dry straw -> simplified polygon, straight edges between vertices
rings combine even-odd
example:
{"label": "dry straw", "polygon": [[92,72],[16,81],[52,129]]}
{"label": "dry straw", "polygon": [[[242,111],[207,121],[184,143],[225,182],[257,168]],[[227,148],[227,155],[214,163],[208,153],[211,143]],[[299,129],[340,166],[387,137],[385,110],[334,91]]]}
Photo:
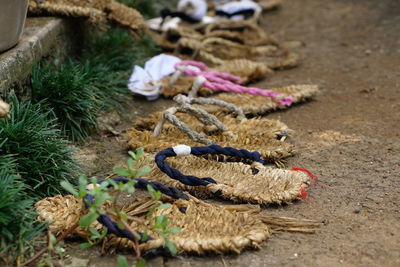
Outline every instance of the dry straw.
{"label": "dry straw", "polygon": [[305,172],[289,170],[267,167],[258,162],[254,162],[250,165],[242,162],[228,162],[211,160],[201,157],[189,155],[184,157],[169,158],[167,161],[170,167],[178,170],[185,175],[189,175],[197,177],[209,177],[215,180],[217,184],[211,183],[204,185],[190,186],[173,179],[154,166],[152,172],[148,175],[148,179],[155,180],[188,192],[200,197],[215,197],[227,199],[235,202],[261,204],[274,204],[289,203],[304,196],[305,189],[312,180]]}
{"label": "dry straw", "polygon": [[[188,201],[181,199],[177,200],[164,196],[163,201],[172,205],[168,208],[159,210],[152,216],[166,215],[173,226],[178,226],[182,232],[170,235],[170,240],[174,243],[179,253],[187,252],[191,253],[202,254],[210,252],[219,254],[232,252],[239,253],[246,248],[257,248],[270,237],[272,232],[281,231],[290,231],[306,233],[313,233],[315,227],[320,226],[318,222],[307,220],[301,220],[283,217],[262,216],[260,207],[253,205],[233,205],[221,206],[206,203],[193,197]],[[68,202],[79,203],[73,196],[55,196],[40,201],[35,205],[39,215],[38,220],[50,222],[50,230],[55,233],[63,232],[71,227],[79,218],[78,214],[84,214],[83,205],[64,205]],[[121,209],[128,214],[128,222],[133,230],[144,231],[144,226],[150,222],[144,216],[155,203],[148,197],[139,197],[130,200],[130,204],[124,205]],[[103,240],[102,249],[111,252],[120,249],[133,248],[132,241],[110,234]],[[142,252],[166,246],[162,238],[157,234],[150,231],[151,240],[140,245]],[[81,229],[73,234],[85,237],[89,236],[89,233]],[[97,221],[93,226],[103,227]]]}
{"label": "dry straw", "polygon": [[[233,104],[241,108],[245,114],[253,114],[251,115],[263,114],[270,111],[278,109],[283,109],[288,108],[277,103],[276,99],[272,99],[261,96],[257,96],[245,94],[222,93],[215,96],[214,98],[228,102]],[[285,87],[273,88],[269,90],[280,93],[280,97],[292,96],[293,100],[293,103],[298,103],[312,98],[319,92],[318,85],[293,85]],[[218,114],[219,112],[226,113],[230,111],[222,109],[211,105],[208,105],[203,108],[214,114]]]}
{"label": "dry straw", "polygon": [[[263,118],[241,119],[235,118],[230,115],[220,113],[217,118],[226,126],[226,129],[219,129],[213,125],[206,125],[188,114],[183,113],[178,116],[180,123],[184,125],[201,136],[193,136],[184,129],[179,129],[176,123],[165,122],[158,136],[154,136],[156,125],[158,121],[165,119],[165,112],[152,113],[148,118],[141,119],[136,121],[129,133],[130,139],[129,144],[131,148],[135,149],[143,146],[147,152],[154,152],[183,143],[192,146],[200,145],[198,143],[207,144],[216,143],[222,146],[231,146],[238,147],[249,150],[258,150],[264,159],[275,163],[282,166],[281,160],[293,155],[295,152],[293,145],[284,141],[291,131],[285,124],[277,120],[271,120]],[[185,112],[185,110],[181,110],[178,112]]]}
{"label": "dry straw", "polygon": [[132,31],[136,31],[143,28],[145,24],[142,15],[136,10],[128,7],[114,0],[95,0],[91,1],[79,0],[45,0],[43,1],[29,0],[29,7],[28,11],[30,15],[48,15],[55,16],[78,17],[87,18],[92,23],[97,25],[101,28],[104,28],[106,22],[115,22],[121,26],[126,27]]}

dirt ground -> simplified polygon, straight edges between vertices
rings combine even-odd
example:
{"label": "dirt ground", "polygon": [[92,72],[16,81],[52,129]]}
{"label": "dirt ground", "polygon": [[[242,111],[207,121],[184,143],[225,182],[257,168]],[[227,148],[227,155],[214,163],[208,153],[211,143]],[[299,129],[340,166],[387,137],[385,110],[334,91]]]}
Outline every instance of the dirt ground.
{"label": "dirt ground", "polygon": [[[267,117],[281,120],[296,132],[292,139],[300,153],[287,161],[287,165],[307,168],[317,175],[325,188],[313,187],[309,190],[311,201],[301,201],[286,206],[266,208],[264,212],[268,214],[314,219],[325,222],[313,235],[286,233],[274,235],[258,250],[246,251],[239,255],[211,256],[202,257],[186,256],[165,259],[159,258],[150,261],[150,266],[353,266],[400,266],[400,125],[400,0],[335,0],[286,0],[281,9],[266,14],[262,23],[267,32],[276,34],[280,39],[290,41],[299,40],[305,43],[298,51],[305,56],[302,65],[295,69],[279,72],[257,85],[264,88],[306,83],[319,84],[322,93],[313,101],[296,106],[285,111],[270,113]],[[126,138],[123,133],[116,137],[96,137],[83,147],[83,153],[90,167],[88,172],[101,176],[107,174],[116,163],[121,163],[127,151]],[[150,103],[135,101],[117,128],[122,131],[127,130],[133,119],[170,105],[170,101],[161,100]],[[82,251],[71,247],[68,252],[74,260],[84,259],[83,264],[90,266],[115,266],[115,256],[100,256],[97,249]]]}

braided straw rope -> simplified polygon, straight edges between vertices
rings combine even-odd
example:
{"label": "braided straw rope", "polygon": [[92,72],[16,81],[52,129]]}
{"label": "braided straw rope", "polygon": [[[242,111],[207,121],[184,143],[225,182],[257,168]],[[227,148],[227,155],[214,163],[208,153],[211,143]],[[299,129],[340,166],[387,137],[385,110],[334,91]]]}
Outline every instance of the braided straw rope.
{"label": "braided straw rope", "polygon": [[97,25],[101,28],[104,28],[107,21],[114,22],[120,25],[128,28],[134,32],[143,28],[145,24],[142,15],[137,11],[113,0],[95,0],[91,1],[79,0],[69,0],[71,1],[64,0],[60,1],[54,0],[44,0],[42,4],[35,0],[29,0],[29,7],[28,11],[29,15],[51,15],[56,16],[79,17],[88,18],[90,22]]}
{"label": "braided straw rope", "polygon": [[[239,95],[230,93],[222,93],[215,96],[215,100],[216,99],[222,100],[233,104],[241,108],[245,114],[252,114],[254,115],[261,114],[278,109],[283,109],[288,108],[277,103],[276,100],[271,99],[260,96],[256,96],[244,94]],[[293,103],[298,103],[309,99],[314,97],[319,91],[318,86],[316,85],[293,85],[285,87],[273,88],[269,90],[280,93],[282,97],[288,96],[292,96],[293,100]],[[219,117],[218,113],[222,112],[226,114],[229,111],[210,105],[202,107],[209,112],[215,114]]]}
{"label": "braided straw rope", "polygon": [[[221,206],[206,203],[193,197],[189,201],[172,199],[162,195],[163,202],[170,203],[171,207],[165,209],[157,210],[153,216],[166,215],[173,226],[181,228],[181,233],[171,235],[170,239],[175,245],[179,253],[188,252],[203,254],[207,252],[220,253],[234,252],[238,253],[245,248],[257,248],[268,239],[273,231],[291,231],[309,233],[314,233],[313,228],[319,226],[318,222],[307,220],[299,220],[291,218],[260,215],[261,210],[259,206],[249,205],[231,205]],[[64,202],[79,202],[72,196],[61,196],[57,195],[40,201],[35,205],[40,218],[60,227],[56,232],[50,225],[50,231],[57,233],[65,231],[76,222],[64,219],[83,213],[83,206],[66,206]],[[124,205],[121,209],[136,220],[128,220],[132,229],[143,231],[143,225],[138,225],[138,220],[145,224],[150,221],[145,219],[145,215],[155,202],[147,197],[138,197],[130,200],[131,204]],[[103,248],[111,253],[118,249],[133,248],[133,242],[127,239],[118,237],[108,234],[103,242]],[[163,239],[155,233],[150,231],[151,240],[140,245],[143,251],[164,247]],[[82,230],[80,236],[86,237],[90,234]],[[185,213],[181,212],[185,208]]]}

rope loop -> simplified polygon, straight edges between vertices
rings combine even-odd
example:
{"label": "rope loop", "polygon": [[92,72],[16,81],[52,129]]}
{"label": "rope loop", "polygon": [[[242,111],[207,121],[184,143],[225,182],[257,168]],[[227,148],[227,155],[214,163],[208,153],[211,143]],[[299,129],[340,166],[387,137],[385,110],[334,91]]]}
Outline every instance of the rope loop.
{"label": "rope loop", "polygon": [[[159,169],[166,174],[171,178],[177,180],[186,185],[195,186],[205,186],[209,184],[218,184],[213,178],[209,177],[200,178],[195,176],[187,175],[183,174],[178,170],[169,166],[169,164],[164,160],[169,157],[173,157],[177,156],[175,148],[168,148],[161,151],[155,156],[155,161]],[[265,161],[261,157],[260,153],[256,152],[251,152],[247,150],[243,149],[237,149],[230,147],[222,147],[218,145],[214,144],[213,145],[200,147],[190,147],[190,154],[197,156],[205,155],[209,154],[214,155],[220,154],[221,155],[232,156],[241,158],[246,159],[257,162],[260,164],[265,164]]]}

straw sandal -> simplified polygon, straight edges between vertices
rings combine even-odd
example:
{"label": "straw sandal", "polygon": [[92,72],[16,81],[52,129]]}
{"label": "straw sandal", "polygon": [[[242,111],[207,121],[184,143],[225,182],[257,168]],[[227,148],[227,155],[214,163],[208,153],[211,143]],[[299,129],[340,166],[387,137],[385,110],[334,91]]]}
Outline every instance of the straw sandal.
{"label": "straw sandal", "polygon": [[[182,143],[194,146],[200,143],[208,145],[215,143],[226,146],[229,145],[239,146],[249,150],[259,150],[264,159],[277,165],[282,167],[282,159],[286,158],[295,154],[294,145],[283,141],[290,135],[291,131],[285,124],[277,120],[271,120],[263,118],[258,118],[246,119],[241,110],[229,103],[201,98],[195,99],[186,99],[179,106],[171,108],[165,111],[151,114],[148,118],[137,120],[128,134],[130,135],[129,145],[134,149],[142,146],[147,152],[153,152]],[[235,118],[230,115],[222,114],[216,117],[200,108],[195,107],[189,103],[205,104],[205,103],[222,106],[228,108],[234,113],[239,114],[239,118]],[[188,113],[178,117],[174,114],[178,113]],[[186,98],[180,95],[177,97]],[[193,116],[197,119],[193,121]]]}
{"label": "straw sandal", "polygon": [[[158,168],[153,168],[153,171],[147,176],[151,180],[155,180],[163,183],[189,192],[197,196],[204,197],[214,197],[226,199],[237,202],[264,204],[274,204],[289,203],[297,199],[308,197],[305,190],[315,178],[310,172],[304,169],[296,168],[288,170],[267,167],[262,164],[266,164],[258,152],[250,152],[244,149],[239,150],[231,147],[222,147],[218,145],[213,145],[202,147],[190,147],[186,145],[180,145],[166,149],[158,153],[155,157],[155,162]],[[233,158],[240,162],[232,162],[211,160],[198,156],[217,155]],[[175,156],[186,156],[177,158]],[[167,163],[166,158],[170,158]]]}
{"label": "straw sandal", "polygon": [[[300,220],[284,217],[276,217],[261,215],[261,210],[259,206],[249,205],[232,205],[220,206],[206,203],[191,196],[189,197],[178,190],[158,183],[151,183],[154,188],[163,192],[162,199],[164,203],[170,203],[171,207],[157,210],[152,216],[166,215],[172,226],[180,227],[181,233],[171,234],[169,238],[176,247],[179,254],[184,252],[202,254],[209,252],[221,254],[230,252],[239,253],[246,248],[259,248],[261,244],[269,238],[273,232],[286,231],[308,233],[314,233],[314,228],[320,226],[319,222],[308,220]],[[45,221],[51,223],[48,228],[53,232],[58,233],[63,232],[77,223],[84,211],[83,203],[72,196],[59,196],[49,197],[39,201],[35,204],[39,221]],[[108,234],[103,241],[103,249],[112,252],[118,249],[133,248],[133,234],[126,229],[120,230],[111,215],[103,214],[92,226],[97,228],[108,227]],[[138,197],[120,208],[129,215],[128,223],[139,237],[144,230],[143,224],[138,225],[138,220],[147,222],[152,220],[144,220],[146,214],[154,205],[154,201],[149,197]],[[163,240],[157,233],[149,231],[149,239],[138,246],[149,255],[164,254],[168,253]],[[72,234],[88,238],[89,233],[79,228]],[[116,182],[128,182],[126,178],[111,178]],[[85,199],[93,202],[93,197],[86,195]],[[150,183],[141,178],[143,184]]]}
{"label": "straw sandal", "polygon": [[[217,37],[222,38],[242,44],[247,45],[253,46],[268,45],[272,45],[279,46],[278,41],[273,36],[267,35],[263,29],[257,24],[253,22],[249,21],[240,21],[226,20],[217,23],[213,23],[208,25],[205,29],[205,37]],[[187,35],[182,37],[188,37]],[[198,37],[193,39],[199,39]]]}
{"label": "straw sandal", "polygon": [[136,9],[130,8],[123,4],[122,4],[115,0],[95,0],[91,1],[79,0],[47,0],[41,1],[33,0],[29,0],[29,4],[28,15],[46,15],[87,18],[92,23],[104,29],[106,23],[113,24],[111,23],[116,23],[121,26],[126,27],[132,32],[140,30],[144,28],[145,24],[143,17]]}
{"label": "straw sandal", "polygon": [[188,54],[195,60],[197,56],[202,57],[208,57],[205,55],[210,55],[216,57],[220,60],[227,60],[241,58],[254,59],[262,57],[272,56],[276,54],[279,49],[274,45],[253,46],[245,45],[222,38],[218,37],[211,37],[200,40],[185,37],[180,39],[174,52],[176,55],[183,54],[183,55]]}
{"label": "straw sandal", "polygon": [[[220,100],[231,103],[241,108],[246,115],[261,115],[274,110],[287,108],[287,106],[282,105],[273,99],[259,96],[244,94],[222,93],[214,96],[215,99]],[[317,85],[291,85],[286,87],[274,88],[269,90],[280,93],[283,96],[292,96],[292,103],[298,103],[306,101],[314,97],[319,93],[319,89]],[[218,108],[211,105],[207,105],[202,108],[211,113],[216,115],[222,112],[226,114],[230,110]]]}

